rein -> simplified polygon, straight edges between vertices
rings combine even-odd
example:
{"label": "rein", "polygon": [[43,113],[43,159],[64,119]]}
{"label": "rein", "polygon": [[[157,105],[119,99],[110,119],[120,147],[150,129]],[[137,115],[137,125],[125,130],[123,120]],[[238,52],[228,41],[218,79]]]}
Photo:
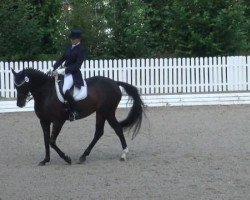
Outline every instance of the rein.
{"label": "rein", "polygon": [[26,102],[27,103],[33,99],[35,98],[30,94],[32,93],[29,93],[27,97]]}

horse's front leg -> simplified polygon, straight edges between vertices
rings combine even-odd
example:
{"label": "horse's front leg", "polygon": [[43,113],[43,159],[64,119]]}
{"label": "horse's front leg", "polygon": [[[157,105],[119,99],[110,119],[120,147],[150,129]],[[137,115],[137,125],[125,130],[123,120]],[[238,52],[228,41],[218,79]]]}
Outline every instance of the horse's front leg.
{"label": "horse's front leg", "polygon": [[50,148],[49,144],[50,138],[50,126],[51,122],[42,120],[40,120],[40,122],[43,132],[44,136],[45,152],[45,156],[44,160],[39,163],[40,166],[42,166],[46,164],[46,163],[50,161]]}
{"label": "horse's front leg", "polygon": [[56,144],[56,140],[60,132],[62,127],[65,122],[65,120],[63,121],[57,121],[53,122],[52,134],[51,135],[50,141],[50,145],[58,154],[58,155],[68,163],[71,164],[71,158],[68,156],[63,152],[62,152]]}

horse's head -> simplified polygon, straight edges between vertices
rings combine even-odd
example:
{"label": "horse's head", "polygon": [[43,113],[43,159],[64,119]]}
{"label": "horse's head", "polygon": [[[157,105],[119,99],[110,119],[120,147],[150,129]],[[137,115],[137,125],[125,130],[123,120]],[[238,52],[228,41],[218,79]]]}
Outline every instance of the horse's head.
{"label": "horse's head", "polygon": [[20,107],[24,107],[26,104],[26,100],[29,94],[30,90],[29,83],[29,79],[26,75],[25,69],[17,73],[12,68],[12,72],[14,76],[14,84],[17,91],[17,106]]}

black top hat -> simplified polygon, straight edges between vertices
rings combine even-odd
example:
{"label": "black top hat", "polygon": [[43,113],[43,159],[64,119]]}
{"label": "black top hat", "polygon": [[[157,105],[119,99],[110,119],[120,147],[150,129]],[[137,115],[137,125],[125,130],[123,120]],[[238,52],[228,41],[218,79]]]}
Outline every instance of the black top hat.
{"label": "black top hat", "polygon": [[82,34],[81,30],[75,29],[76,30],[72,30],[70,34],[70,38],[73,39],[78,39],[82,38]]}

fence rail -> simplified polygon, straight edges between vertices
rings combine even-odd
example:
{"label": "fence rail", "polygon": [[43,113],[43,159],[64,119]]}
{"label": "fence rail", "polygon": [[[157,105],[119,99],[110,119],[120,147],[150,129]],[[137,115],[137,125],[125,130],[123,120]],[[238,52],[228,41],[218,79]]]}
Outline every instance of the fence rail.
{"label": "fence rail", "polygon": [[[141,94],[146,95],[171,94],[208,93],[229,92],[250,91],[250,56],[232,56],[228,57],[215,57],[193,58],[177,58],[151,59],[97,60],[88,60],[83,63],[82,70],[83,77],[86,78],[98,75],[108,77],[112,79],[122,81],[133,84],[139,89]],[[35,61],[33,62],[0,62],[0,93],[1,97],[12,98],[16,97],[16,93],[13,82],[13,76],[11,72],[11,67],[18,72],[24,68],[34,68],[46,72],[52,68],[54,61]]]}

